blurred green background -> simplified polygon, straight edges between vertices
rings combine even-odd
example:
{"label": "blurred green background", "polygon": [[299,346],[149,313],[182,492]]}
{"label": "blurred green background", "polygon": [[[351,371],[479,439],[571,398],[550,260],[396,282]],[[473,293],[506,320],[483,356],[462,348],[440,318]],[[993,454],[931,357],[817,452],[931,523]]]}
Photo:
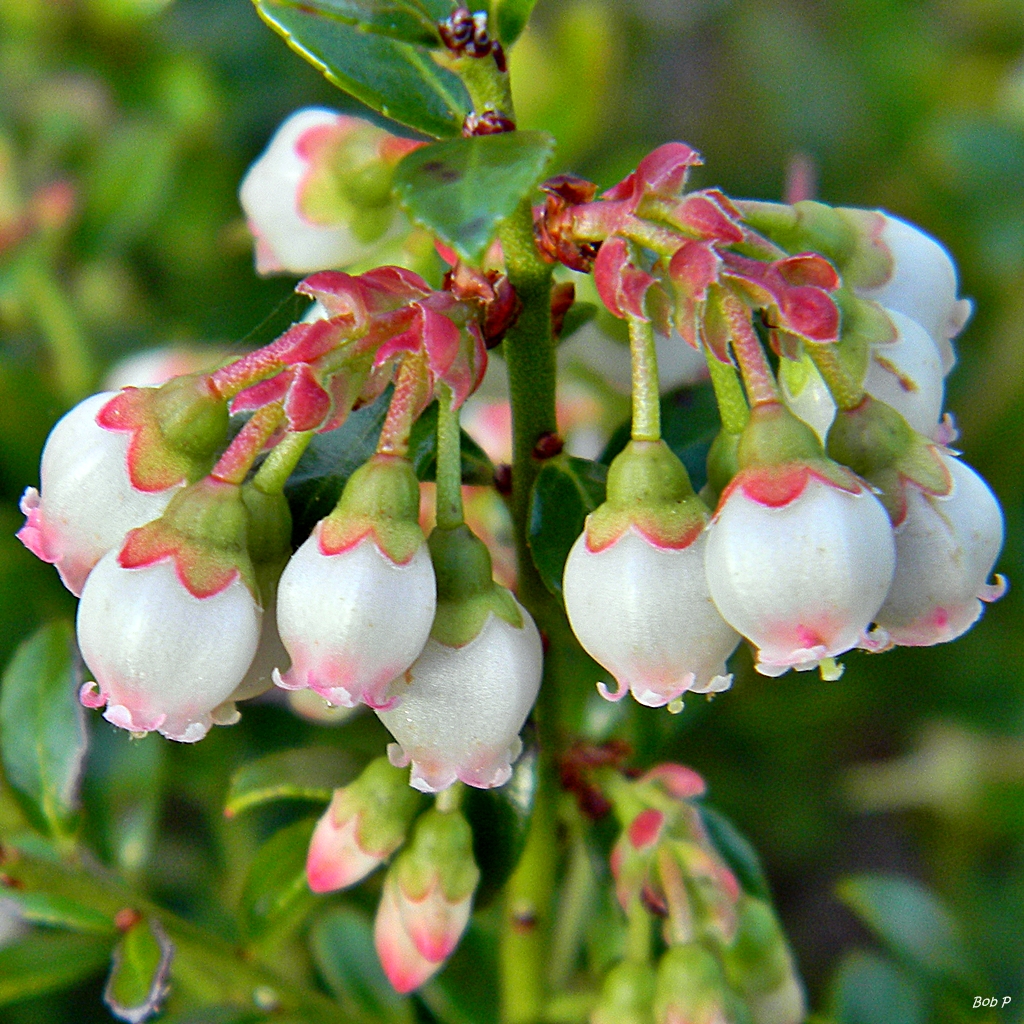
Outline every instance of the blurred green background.
{"label": "blurred green background", "polygon": [[[610,186],[657,143],[682,138],[704,154],[695,185],[717,185],[733,196],[780,199],[794,159],[815,168],[820,199],[835,204],[885,207],[939,236],[954,254],[976,313],[958,343],[960,362],[948,382],[947,404],[957,418],[966,459],[988,479],[1006,511],[1007,541],[999,568],[1011,578],[1011,591],[966,637],[946,647],[850,657],[842,680],[825,684],[809,673],[764,680],[740,651],[733,690],[676,718],[640,709],[629,727],[640,765],[669,757],[693,765],[707,777],[712,798],[749,836],[762,855],[815,1008],[841,1024],[1024,1020],[1024,629],[1019,588],[1024,580],[1024,6],[1017,0],[634,0],[542,0],[511,60],[521,127],[544,127],[557,135],[559,165]],[[233,350],[290,294],[292,280],[258,280],[236,196],[240,177],[290,110],[313,103],[358,110],[262,25],[248,0],[0,0],[0,665],[37,624],[74,611],[55,574],[14,540],[22,489],[38,483],[39,453],[51,424],[126,354],[173,343]],[[95,839],[104,857],[128,871],[148,859],[147,886],[174,909],[215,928],[240,880],[230,873],[283,818],[264,815],[244,828],[220,816],[229,771],[253,755],[315,739],[324,730],[264,705],[191,749],[151,738],[134,745],[94,715],[86,800],[137,771],[163,779],[128,847],[115,850],[98,814]],[[987,980],[988,991],[957,988],[942,961],[895,935],[885,944],[850,908],[864,892],[844,879],[869,872],[918,879],[948,910],[962,953]],[[0,1021],[23,1024],[108,1020],[97,982],[71,996],[49,996],[0,1009]],[[350,740],[376,753],[380,730],[355,722]],[[1003,1012],[972,1008],[974,996],[1013,997]]]}

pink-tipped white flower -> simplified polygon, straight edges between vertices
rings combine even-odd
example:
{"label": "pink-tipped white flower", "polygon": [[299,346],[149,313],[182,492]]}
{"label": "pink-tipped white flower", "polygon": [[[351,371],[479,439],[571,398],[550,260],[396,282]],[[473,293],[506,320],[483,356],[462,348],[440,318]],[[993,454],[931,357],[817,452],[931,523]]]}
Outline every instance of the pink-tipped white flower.
{"label": "pink-tipped white flower", "polygon": [[613,674],[620,687],[614,696],[602,687],[602,695],[620,699],[629,690],[640,703],[656,708],[665,705],[688,690],[700,693],[716,692],[729,688],[731,678],[724,664],[741,637],[726,623],[712,601],[706,581],[705,564],[706,533],[700,532],[686,547],[659,546],[632,527],[605,548],[592,551],[585,531],[573,546],[566,563],[563,586],[566,608],[572,629],[586,651]]}
{"label": "pink-tipped white flower", "polygon": [[926,646],[949,641],[967,631],[980,616],[984,602],[996,601],[1006,590],[1005,580],[999,575],[992,584],[987,581],[1003,544],[1003,518],[999,503],[983,479],[965,463],[944,452],[940,456],[954,481],[949,495],[932,495],[909,483],[905,484],[906,515],[896,528],[896,573],[885,602],[875,619],[897,645]]}
{"label": "pink-tipped white flower", "polygon": [[870,640],[865,632],[881,606],[892,581],[895,564],[895,546],[889,519],[881,503],[857,478],[833,465],[827,475],[802,462],[775,466],[760,466],[742,470],[725,491],[709,531],[706,566],[709,591],[723,617],[758,648],[756,668],[765,675],[778,675],[790,668],[806,670]]}
{"label": "pink-tipped white flower", "polygon": [[420,987],[442,967],[444,960],[432,961],[421,954],[406,931],[395,895],[395,886],[390,879],[385,881],[375,920],[374,937],[377,954],[389,980],[397,992],[404,994],[411,992]]}
{"label": "pink-tipped white flower", "polygon": [[[294,113],[279,128],[268,147],[247,173],[241,185],[240,198],[256,243],[257,271],[262,274],[285,272],[300,274],[347,266],[369,255],[381,241],[407,223],[390,199],[390,179],[373,185],[374,170],[392,164],[417,144],[397,138],[367,122],[323,108],[307,108]],[[352,188],[365,190],[370,187],[370,195],[348,195]],[[363,198],[371,212],[360,211],[359,199]]]}
{"label": "pink-tipped white flower", "polygon": [[179,578],[174,561],[166,559],[136,568],[122,568],[117,550],[110,550],[90,573],[79,605],[77,623],[79,644],[85,661],[97,680],[82,687],[81,700],[88,707],[106,706],[105,719],[134,733],[156,730],[168,738],[184,742],[197,742],[219,718],[217,709],[226,702],[244,676],[255,653],[259,637],[261,612],[249,589],[239,577],[213,595],[196,598]]}
{"label": "pink-tipped white flower", "polygon": [[278,630],[293,662],[287,674],[275,673],[275,683],[286,689],[310,688],[334,704],[350,707],[362,701],[374,707],[388,706],[384,691],[391,680],[409,667],[426,645],[436,606],[436,589],[433,569],[425,543],[421,543],[406,563],[397,562],[379,548],[372,535],[364,536],[354,546],[337,550],[325,546],[323,521],[291,558],[280,580],[277,598]]}
{"label": "pink-tipped white flower", "polygon": [[97,415],[115,393],[107,392],[91,396],[70,410],[53,428],[44,448],[41,467],[41,492],[29,487],[21,500],[21,510],[28,518],[17,537],[42,560],[54,563],[66,587],[78,597],[89,573],[104,554],[121,543],[128,531],[160,516],[179,487],[175,486],[153,492],[138,490],[130,482],[127,459],[131,435],[105,429],[96,422]]}
{"label": "pink-tipped white flower", "polygon": [[491,611],[479,632],[463,646],[450,646],[431,637],[413,665],[395,679],[386,693],[399,701],[393,710],[377,710],[377,714],[398,742],[388,747],[388,755],[396,766],[412,765],[410,785],[424,792],[439,792],[459,780],[479,788],[502,786],[511,776],[511,766],[523,748],[518,734],[536,699],[541,679],[543,654],[540,637],[529,613],[516,602],[522,625],[516,626]]}
{"label": "pink-tipped white flower", "polygon": [[970,300],[957,298],[958,285],[955,265],[947,250],[935,239],[915,226],[889,214],[883,214],[884,222],[880,237],[892,256],[893,264],[889,279],[880,286],[856,289],[860,295],[911,318],[925,328],[939,350],[943,371],[947,374],[957,361],[951,340],[962,330],[972,312]]}

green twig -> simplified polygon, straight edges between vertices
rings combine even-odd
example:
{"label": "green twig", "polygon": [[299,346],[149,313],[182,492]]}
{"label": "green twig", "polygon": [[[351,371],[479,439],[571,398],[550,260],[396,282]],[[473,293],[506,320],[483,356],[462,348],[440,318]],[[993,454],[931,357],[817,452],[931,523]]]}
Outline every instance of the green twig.
{"label": "green twig", "polygon": [[438,386],[437,454],[436,476],[437,493],[437,525],[443,529],[452,529],[464,523],[464,513],[462,496],[461,457],[461,442],[458,410],[454,408],[454,397],[450,388],[443,383]]}

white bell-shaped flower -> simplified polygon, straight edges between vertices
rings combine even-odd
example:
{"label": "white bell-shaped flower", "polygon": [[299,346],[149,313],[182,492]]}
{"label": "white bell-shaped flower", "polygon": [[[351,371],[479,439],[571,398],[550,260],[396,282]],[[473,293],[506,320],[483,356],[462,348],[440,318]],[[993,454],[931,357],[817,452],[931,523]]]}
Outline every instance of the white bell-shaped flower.
{"label": "white bell-shaped flower", "polygon": [[785,466],[744,469],[725,493],[709,530],[706,563],[709,591],[723,617],[758,648],[756,668],[765,675],[778,675],[790,668],[808,670],[869,640],[865,634],[887,594],[895,566],[895,547],[889,519],[881,504],[866,486],[852,483],[849,490],[804,464]]}
{"label": "white bell-shaped flower", "polygon": [[455,648],[430,637],[416,662],[394,680],[386,693],[399,701],[393,710],[377,710],[378,716],[398,742],[389,746],[388,755],[396,766],[412,765],[410,784],[423,792],[439,792],[459,780],[481,789],[501,786],[511,777],[511,766],[523,748],[518,735],[539,692],[543,657],[540,636],[528,612],[515,602],[523,621],[519,628],[490,611],[481,629],[469,642]]}
{"label": "white bell-shaped flower", "polygon": [[897,645],[926,646],[953,640],[969,629],[982,613],[982,603],[998,599],[1006,590],[1005,580],[999,575],[989,584],[989,576],[1003,544],[1004,526],[1000,505],[984,480],[972,468],[945,452],[941,457],[954,482],[949,495],[940,496],[928,494],[911,484],[906,485],[906,515],[896,529],[896,571],[890,591],[875,619]]}
{"label": "white bell-shaped flower", "polygon": [[21,509],[28,519],[17,536],[38,558],[55,564],[66,587],[78,597],[91,570],[106,553],[119,545],[130,530],[160,517],[179,485],[155,492],[140,491],[131,485],[127,461],[130,433],[107,430],[96,422],[97,415],[115,392],[103,392],[87,398],[67,413],[53,428],[44,447],[41,466],[41,492],[29,487],[21,500]]}
{"label": "white bell-shaped flower", "polygon": [[156,730],[168,738],[192,743],[202,738],[213,723],[221,724],[216,713],[242,680],[254,656],[260,635],[261,611],[247,586],[239,577],[212,596],[194,597],[179,578],[173,559],[129,569],[120,566],[116,549],[108,552],[89,576],[79,605],[77,621],[78,638],[82,656],[97,680],[82,687],[81,700],[88,707],[106,706],[105,719],[134,733]]}
{"label": "white bell-shaped flower", "polygon": [[406,563],[393,561],[368,534],[350,549],[325,554],[321,541],[323,521],[290,559],[279,582],[277,597],[278,632],[293,662],[287,673],[275,672],[275,683],[285,689],[311,688],[332,704],[351,707],[362,701],[374,707],[389,706],[392,699],[384,695],[388,683],[410,666],[423,649],[430,632],[436,605],[436,588],[433,567],[424,542]]}
{"label": "white bell-shaped flower", "polygon": [[654,707],[664,706],[688,690],[700,693],[724,691],[732,680],[724,664],[741,637],[723,620],[708,591],[705,569],[706,532],[684,548],[658,546],[631,527],[609,546],[595,552],[588,547],[586,531],[576,541],[566,562],[563,587],[567,614],[573,630],[585,650],[614,676],[620,689],[612,695],[601,684],[602,694],[618,699],[630,691],[640,703]]}
{"label": "white bell-shaped flower", "polygon": [[949,373],[956,361],[956,356],[951,340],[962,330],[972,312],[970,300],[957,298],[958,284],[955,265],[948,251],[934,238],[915,226],[890,214],[883,214],[884,224],[880,237],[892,256],[893,266],[889,280],[877,287],[856,289],[860,295],[911,318],[924,327],[938,348],[944,373]]}

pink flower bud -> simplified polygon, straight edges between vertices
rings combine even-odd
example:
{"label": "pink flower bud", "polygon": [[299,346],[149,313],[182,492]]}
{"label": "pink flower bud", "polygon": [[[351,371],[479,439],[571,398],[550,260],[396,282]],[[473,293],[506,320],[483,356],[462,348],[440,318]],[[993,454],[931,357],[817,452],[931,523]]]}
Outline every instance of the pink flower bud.
{"label": "pink flower bud", "polygon": [[334,552],[324,550],[322,521],[289,561],[280,580],[277,601],[278,631],[292,659],[292,668],[283,675],[275,672],[275,683],[288,690],[309,686],[331,703],[350,707],[362,701],[374,707],[390,706],[383,692],[390,681],[410,667],[427,642],[436,606],[435,574],[424,542],[406,563],[395,562],[379,548],[372,535],[363,536],[354,546]]}
{"label": "pink flower bud", "polygon": [[957,361],[951,341],[962,329],[971,313],[970,300],[957,299],[958,284],[955,266],[948,252],[938,241],[915,226],[889,214],[883,214],[884,222],[880,237],[892,256],[893,264],[889,279],[878,287],[856,289],[860,295],[911,318],[924,327],[938,348],[944,373],[948,373]]}
{"label": "pink flower bud", "polygon": [[603,696],[619,700],[629,689],[641,704],[662,707],[686,691],[715,692],[728,688],[732,677],[726,673],[725,661],[739,643],[739,636],[722,618],[709,595],[704,564],[707,535],[701,532],[687,547],[676,548],[655,544],[632,527],[603,550],[591,550],[585,533],[576,540],[566,563],[564,579],[565,605],[572,629],[586,651],[614,675],[619,687],[613,694],[599,684]]}
{"label": "pink flower bud", "polygon": [[444,960],[431,961],[422,955],[406,931],[395,895],[396,886],[390,877],[385,882],[375,921],[374,936],[375,946],[382,966],[390,982],[397,992],[406,994],[420,987],[442,967]]}
{"label": "pink flower bud", "polygon": [[938,497],[906,483],[906,515],[896,529],[896,573],[885,602],[875,619],[897,645],[926,646],[949,641],[964,633],[981,616],[982,603],[998,599],[1006,590],[1005,580],[999,575],[993,584],[987,582],[1003,543],[1003,516],[997,500],[983,479],[967,465],[947,453],[939,455],[954,480],[950,494]]}
{"label": "pink flower bud", "polygon": [[178,488],[174,486],[158,491],[141,491],[131,485],[127,463],[130,435],[102,428],[95,417],[115,393],[107,392],[91,396],[70,410],[53,428],[44,448],[41,469],[41,493],[28,487],[20,503],[27,520],[17,536],[40,559],[55,564],[66,587],[78,597],[89,573],[104,554],[121,543],[128,531],[160,516]]}
{"label": "pink flower bud", "polygon": [[370,185],[375,167],[381,171],[417,144],[398,139],[367,122],[322,108],[307,108],[294,113],[279,128],[268,147],[247,173],[241,185],[240,198],[256,243],[257,272],[264,274],[283,272],[302,274],[350,265],[370,254],[382,239],[406,222],[390,202],[390,178],[366,198],[373,214],[361,224],[357,223],[359,211],[348,191]]}
{"label": "pink flower bud", "polygon": [[709,591],[723,618],[758,647],[757,670],[773,677],[791,668],[807,670],[860,644],[890,588],[895,564],[895,546],[888,516],[878,499],[850,473],[850,490],[804,464],[790,464],[776,467],[752,467],[741,472],[725,491],[709,530],[706,567]]}
{"label": "pink flower bud", "polygon": [[388,695],[401,699],[395,710],[378,710],[378,716],[398,742],[388,747],[388,755],[396,766],[412,765],[410,784],[423,792],[438,792],[458,780],[479,788],[502,786],[511,776],[511,765],[523,748],[518,734],[536,698],[542,674],[542,647],[539,634],[528,612],[516,603],[523,620],[519,628],[491,613],[477,635],[462,646],[452,647],[430,638],[416,662],[389,686]]}
{"label": "pink flower bud", "polygon": [[140,568],[122,569],[115,549],[108,552],[90,574],[79,605],[77,623],[79,644],[86,663],[96,677],[96,683],[86,683],[81,692],[82,703],[91,708],[106,705],[105,719],[134,733],[156,730],[171,739],[192,743],[202,738],[218,718],[217,709],[231,696],[253,659],[259,639],[261,612],[249,589],[239,577],[211,596],[196,598],[179,579],[173,560],[161,560]]}

